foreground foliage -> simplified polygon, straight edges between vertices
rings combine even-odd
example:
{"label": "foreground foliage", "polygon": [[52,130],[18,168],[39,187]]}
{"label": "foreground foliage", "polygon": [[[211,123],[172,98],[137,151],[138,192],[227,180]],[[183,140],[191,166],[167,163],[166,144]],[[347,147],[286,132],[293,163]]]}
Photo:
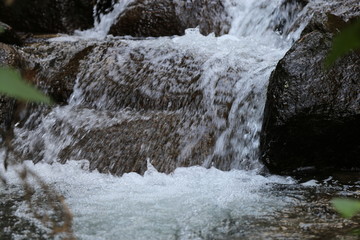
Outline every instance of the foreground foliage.
{"label": "foreground foliage", "polygon": [[357,20],[357,21],[341,31],[333,40],[333,45],[331,50],[325,61],[325,67],[329,67],[336,62],[335,61],[348,53],[353,50],[357,50],[360,49],[360,19]]}
{"label": "foreground foliage", "polygon": [[331,202],[336,210],[344,217],[346,218],[350,218],[354,216],[358,213],[360,212],[360,201],[352,199],[348,199],[336,198],[331,201]]}
{"label": "foreground foliage", "polygon": [[20,100],[30,101],[35,102],[40,102],[50,104],[51,102],[50,98],[46,96],[38,90],[23,80],[19,72],[10,68],[2,67],[0,70],[0,92],[8,96],[16,98]]}
{"label": "foreground foliage", "polygon": [[[360,49],[360,18],[353,24],[352,24],[343,30],[335,37],[333,41],[333,45],[331,50],[325,61],[325,66],[329,67],[334,64],[337,59],[342,57],[350,52],[354,50],[355,51]],[[360,200],[348,199],[336,198],[331,201],[333,206],[342,216],[346,218],[350,218],[360,213]]]}

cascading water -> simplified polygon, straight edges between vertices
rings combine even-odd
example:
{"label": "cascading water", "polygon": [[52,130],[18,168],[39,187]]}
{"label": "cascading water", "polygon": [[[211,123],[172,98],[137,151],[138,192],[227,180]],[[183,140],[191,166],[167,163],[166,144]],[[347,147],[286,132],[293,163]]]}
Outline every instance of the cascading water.
{"label": "cascading water", "polygon": [[[102,17],[100,22],[96,22],[94,29],[81,32],[81,37],[73,36],[64,39],[80,42],[76,45],[70,42],[66,46],[68,52],[91,47],[91,53],[80,65],[74,90],[69,106],[57,108],[45,117],[40,125],[34,130],[30,131],[19,129],[16,144],[20,153],[39,151],[37,158],[48,162],[59,161],[63,162],[69,159],[88,159],[91,163],[90,167],[105,172],[109,171],[118,175],[130,171],[142,173],[146,170],[146,159],[150,158],[152,164],[161,172],[172,172],[176,167],[198,165],[226,170],[234,169],[261,170],[261,165],[258,160],[259,133],[261,124],[268,78],[277,61],[283,56],[292,41],[272,31],[271,25],[278,17],[280,1],[263,9],[264,2],[228,3],[229,12],[244,13],[233,17],[234,27],[229,31],[234,34],[218,37],[201,35],[197,29],[188,29],[184,36],[179,37],[138,40],[128,40],[112,39],[93,41],[80,38],[100,39],[105,37],[112,23],[131,1],[123,1],[114,6],[114,10]],[[96,119],[101,122],[112,122],[108,125],[89,125],[89,112],[82,109],[96,109]],[[120,146],[125,140],[133,146],[127,149],[111,147],[94,152],[101,144]],[[138,122],[145,118],[154,124],[148,124],[137,134],[135,129],[128,133],[127,129],[133,126],[137,129],[142,127]],[[246,26],[241,26],[238,19],[255,15],[256,22],[244,21]],[[63,38],[54,39],[53,47],[57,49],[64,48]],[[132,134],[132,141],[124,139],[125,134]],[[80,126],[86,125],[86,132],[78,125],[82,118],[84,122]],[[114,139],[114,128],[118,129],[118,136]],[[63,118],[69,115],[78,115],[77,118]],[[54,59],[59,58],[55,55],[47,58]],[[117,114],[102,114],[109,111]],[[134,167],[129,162],[139,163]],[[149,127],[157,131],[150,133]],[[159,150],[159,139],[163,140]],[[74,132],[69,137],[69,129]],[[127,124],[130,120],[134,124]],[[158,118],[164,119],[158,122]]]}
{"label": "cascading water", "polygon": [[[227,0],[223,2],[233,22],[229,34],[219,37],[201,35],[198,29],[188,29],[184,36],[152,38],[139,40],[110,37],[107,34],[113,21],[133,1],[121,1],[114,6],[113,11],[102,16],[92,29],[54,39],[46,46],[40,62],[51,70],[58,60],[69,62],[74,53],[90,52],[80,63],[76,75],[76,82],[68,105],[56,107],[31,116],[22,128],[15,129],[15,146],[18,154],[40,162],[36,166],[27,160],[25,164],[66,197],[67,202],[74,213],[74,232],[79,239],[204,239],[260,238],[261,234],[254,234],[254,219],[275,219],[268,216],[297,200],[270,193],[274,184],[292,184],[294,180],[277,177],[265,177],[258,175],[264,167],[258,160],[259,135],[268,79],[277,62],[299,35],[306,21],[300,26],[296,24],[297,19],[306,15],[306,7],[294,4],[284,5],[282,1],[247,1]],[[21,218],[29,218],[26,203],[20,203],[16,215]],[[17,184],[16,172],[11,168],[7,174],[8,182]],[[87,171],[91,169],[123,176],[121,177]],[[25,56],[34,57],[24,49]],[[51,53],[45,53],[48,48],[54,49]],[[232,171],[224,172],[217,169]]]}

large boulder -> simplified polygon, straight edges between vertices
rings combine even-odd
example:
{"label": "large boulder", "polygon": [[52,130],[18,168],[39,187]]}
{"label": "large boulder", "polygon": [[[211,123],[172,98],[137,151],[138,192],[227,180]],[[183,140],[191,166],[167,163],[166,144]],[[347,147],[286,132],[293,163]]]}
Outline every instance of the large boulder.
{"label": "large boulder", "polygon": [[360,167],[360,81],[360,52],[354,51],[340,59],[329,69],[324,68],[324,61],[331,48],[333,37],[340,29],[349,24],[344,20],[355,14],[345,14],[338,16],[329,13],[315,15],[303,32],[302,36],[279,62],[270,78],[261,137],[261,144],[262,160],[272,173],[293,174],[298,171],[311,170],[356,169]]}
{"label": "large boulder", "polygon": [[77,29],[86,29],[92,27],[94,21],[93,18],[93,8],[96,2],[92,0],[66,0],[62,1],[48,0],[20,0],[18,1],[14,1],[12,5],[8,5],[4,1],[0,1],[0,20],[5,22],[13,27],[15,30],[20,31],[38,33],[56,33],[60,32],[65,33],[70,33]]}
{"label": "large boulder", "polygon": [[[23,54],[39,64],[37,75],[41,86],[50,86],[48,92],[58,88],[65,94],[58,99],[64,99],[75,89],[70,106],[56,107],[49,111],[35,112],[27,121],[14,142],[17,157],[24,159],[31,159],[35,162],[42,160],[49,161],[57,160],[63,163],[69,160],[89,160],[91,170],[120,175],[127,172],[137,172],[142,174],[147,170],[147,159],[160,171],[168,173],[181,166],[201,165],[214,150],[216,136],[220,132],[213,123],[210,114],[205,114],[206,110],[203,100],[203,93],[199,87],[200,78],[202,73],[201,66],[204,62],[204,58],[188,52],[184,53],[175,49],[161,46],[156,49],[148,48],[137,44],[130,46],[124,41],[98,43],[94,46],[85,42],[71,43],[54,43],[25,48]],[[158,56],[158,62],[154,62],[153,56]],[[56,150],[50,146],[57,143]],[[170,67],[164,68],[165,61]],[[116,61],[124,61],[120,65]]]}
{"label": "large boulder", "polygon": [[185,33],[185,29],[199,26],[200,32],[205,35],[214,32],[217,36],[228,32],[230,26],[224,6],[220,0],[212,1],[207,0],[189,1],[168,1],[136,0],[129,5],[124,12],[120,14],[115,23],[111,28],[109,33],[117,36],[130,35],[136,37],[153,37],[177,35],[182,35]]}
{"label": "large boulder", "polygon": [[[68,42],[55,42],[23,48],[24,57],[39,64],[37,76],[45,84],[70,85],[74,90],[68,105],[55,107],[41,115],[35,112],[22,127],[16,130],[15,150],[22,159],[31,159],[35,162],[40,161],[58,161],[63,163],[69,160],[89,160],[90,169],[120,175],[127,172],[137,172],[141,174],[147,169],[147,159],[159,171],[169,173],[176,168],[195,165],[212,166],[225,170],[231,170],[234,157],[240,159],[245,164],[251,161],[253,155],[252,148],[240,155],[237,139],[248,146],[259,133],[251,127],[245,124],[247,117],[254,115],[260,117],[261,108],[256,105],[262,97],[263,87],[254,86],[241,77],[252,64],[245,67],[241,64],[249,61],[235,51],[223,59],[215,49],[201,48],[187,44],[180,49],[175,42],[184,38],[172,39],[167,38],[160,42],[148,40],[130,41],[115,40],[95,42],[88,41]],[[235,84],[250,91],[239,94]],[[229,124],[230,119],[241,119],[235,124]],[[210,75],[206,73],[209,69],[213,70]],[[258,58],[254,58],[254,63],[258,63]]]}

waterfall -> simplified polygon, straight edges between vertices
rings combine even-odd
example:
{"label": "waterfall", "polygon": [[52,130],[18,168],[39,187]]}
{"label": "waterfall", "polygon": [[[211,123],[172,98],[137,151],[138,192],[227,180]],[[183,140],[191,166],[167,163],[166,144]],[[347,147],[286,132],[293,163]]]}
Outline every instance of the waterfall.
{"label": "waterfall", "polygon": [[[68,106],[54,108],[52,112],[44,116],[40,124],[31,131],[26,128],[18,129],[15,143],[20,154],[49,162],[88,159],[91,163],[91,168],[120,175],[124,172],[133,171],[144,174],[147,158],[161,172],[171,172],[177,167],[199,165],[206,167],[213,166],[222,170],[241,169],[262,171],[262,164],[258,161],[259,137],[268,79],[277,62],[284,54],[295,37],[294,33],[287,31],[294,23],[301,11],[296,3],[284,6],[281,1],[274,1],[269,4],[265,1],[225,1],[224,4],[232,21],[232,26],[228,35],[216,37],[211,34],[207,36],[201,35],[198,29],[188,29],[184,36],[166,37],[139,40],[113,38],[105,39],[111,25],[132,1],[126,0],[115,4],[112,11],[100,16],[100,21],[95,20],[95,28],[80,32],[76,32],[74,36],[52,40],[51,48],[68,50],[67,58],[81,49],[92,48],[91,52],[80,64],[74,89]],[[56,50],[46,59],[55,59],[62,58]],[[282,22],[283,34],[275,29],[278,22]],[[284,16],[292,16],[283,23]],[[27,125],[32,125],[31,117]],[[281,10],[288,12],[281,14]],[[100,122],[105,125],[94,124]],[[46,65],[46,69],[52,68]]]}

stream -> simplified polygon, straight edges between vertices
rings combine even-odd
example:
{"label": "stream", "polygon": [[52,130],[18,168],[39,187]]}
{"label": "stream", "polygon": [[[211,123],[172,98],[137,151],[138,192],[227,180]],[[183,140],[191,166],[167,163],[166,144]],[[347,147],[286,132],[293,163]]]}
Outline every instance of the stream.
{"label": "stream", "polygon": [[[11,166],[6,172],[2,167],[0,173],[6,177],[7,186],[1,185],[0,205],[1,223],[0,239],[63,239],[64,235],[52,236],[50,228],[34,217],[23,197],[26,193],[23,180],[19,179],[19,171],[25,166],[65,198],[65,202],[73,214],[73,231],[77,239],[91,240],[150,239],[358,239],[351,231],[358,228],[359,219],[343,219],[331,208],[330,201],[335,196],[359,196],[359,176],[348,177],[344,174],[296,179],[285,176],[270,175],[259,159],[259,140],[268,80],[277,63],[290,48],[317,9],[325,9],[329,3],[319,0],[310,1],[303,9],[295,4],[282,5],[283,1],[249,0],[223,0],[231,21],[230,33],[220,36],[202,35],[198,28],[187,29],[184,36],[137,38],[129,36],[115,37],[108,34],[111,24],[133,1],[125,0],[115,5],[111,12],[101,16],[91,29],[44,40],[46,44],[23,46],[23,55],[50,69],[61,68],[60,60],[66,62],[79,51],[91,51],[79,64],[74,87],[68,104],[52,107],[40,106],[22,126],[15,127],[14,150],[26,159],[22,165]],[[34,198],[46,204],[46,195],[40,181],[30,178],[29,182],[34,186]],[[40,54],[34,54],[34,47]]]}

